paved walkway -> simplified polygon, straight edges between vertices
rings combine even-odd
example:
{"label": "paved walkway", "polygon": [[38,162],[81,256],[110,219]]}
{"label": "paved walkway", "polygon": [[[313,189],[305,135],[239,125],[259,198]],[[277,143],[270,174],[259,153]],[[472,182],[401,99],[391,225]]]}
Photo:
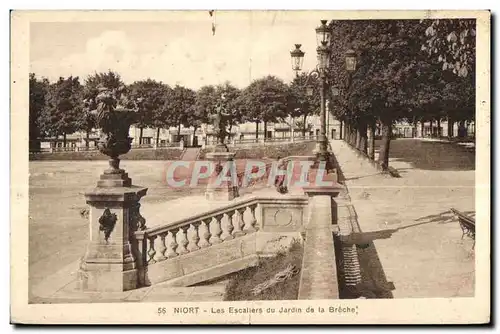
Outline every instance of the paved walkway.
{"label": "paved walkway", "polygon": [[195,161],[197,158],[199,154],[200,150],[200,148],[192,147],[188,148],[186,148],[180,160],[189,161]]}
{"label": "paved walkway", "polygon": [[223,301],[226,289],[229,281],[225,280],[210,284],[187,287],[176,287],[162,286],[161,284],[120,292],[96,292],[81,290],[78,282],[77,275],[78,263],[71,263],[71,264],[54,273],[42,281],[34,287],[30,301],[32,303],[102,303],[125,302],[171,302],[210,301],[214,302],[219,301]]}
{"label": "paved walkway", "polygon": [[[332,141],[331,146],[344,175],[347,188],[358,217],[358,223],[362,233],[368,241],[373,241],[383,270],[388,282],[392,282],[395,288],[392,292],[395,298],[419,297],[443,297],[472,296],[474,292],[474,257],[471,251],[472,241],[467,239],[461,240],[462,233],[458,223],[449,210],[452,206],[470,214],[474,212],[474,170],[466,163],[468,159],[460,149],[449,145],[445,151],[441,146],[436,146],[437,152],[433,151],[433,143],[421,144],[414,140],[396,140],[390,144],[396,153],[389,163],[400,171],[401,179],[380,174],[373,166],[359,158],[343,141]],[[361,259],[361,266],[375,265],[373,259]],[[440,155],[446,164],[438,165]],[[458,162],[454,166],[453,159]]]}

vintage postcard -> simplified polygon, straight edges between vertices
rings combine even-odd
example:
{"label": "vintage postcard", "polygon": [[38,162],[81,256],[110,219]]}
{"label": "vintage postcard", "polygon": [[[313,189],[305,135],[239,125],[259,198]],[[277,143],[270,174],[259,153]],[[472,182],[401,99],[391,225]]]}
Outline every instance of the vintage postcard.
{"label": "vintage postcard", "polygon": [[197,11],[11,11],[11,213],[11,322],[28,324],[477,324],[490,322],[490,11],[245,11],[201,10]]}

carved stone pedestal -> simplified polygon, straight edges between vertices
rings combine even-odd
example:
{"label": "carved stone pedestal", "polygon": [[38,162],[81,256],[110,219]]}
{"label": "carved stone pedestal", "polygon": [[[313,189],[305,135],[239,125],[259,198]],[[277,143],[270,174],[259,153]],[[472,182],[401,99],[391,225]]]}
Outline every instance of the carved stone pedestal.
{"label": "carved stone pedestal", "polygon": [[206,158],[213,163],[215,170],[210,177],[205,194],[205,195],[208,200],[216,200],[225,201],[232,200],[239,196],[238,189],[237,171],[234,159],[234,153],[223,151],[208,153]]}
{"label": "carved stone pedestal", "polygon": [[[140,199],[147,193],[147,188],[136,186],[115,186],[105,187],[104,184],[121,183],[123,176],[118,179],[118,174],[114,172],[115,179],[108,178],[110,174],[105,173],[94,190],[85,194],[86,201],[90,208],[89,220],[90,226],[90,239],[81,266],[80,285],[81,289],[91,291],[123,291],[138,288],[138,278],[136,258],[133,233],[139,229],[145,229],[145,220],[140,214]],[[108,183],[104,182],[108,180],[114,180]]]}

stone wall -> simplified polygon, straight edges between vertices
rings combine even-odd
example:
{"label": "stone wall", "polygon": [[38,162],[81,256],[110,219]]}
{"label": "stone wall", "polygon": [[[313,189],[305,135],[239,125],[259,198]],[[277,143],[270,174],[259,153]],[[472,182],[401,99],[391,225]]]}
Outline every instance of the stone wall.
{"label": "stone wall", "polygon": [[[163,148],[161,149],[133,149],[126,154],[119,157],[124,160],[179,160],[182,155],[183,150],[176,148]],[[88,151],[86,152],[66,152],[29,154],[29,160],[108,160],[108,157],[97,151]]]}
{"label": "stone wall", "polygon": [[[231,152],[235,152],[235,159],[257,159],[268,158],[275,159],[279,157],[283,158],[289,156],[311,155],[315,146],[315,142],[306,142],[304,143],[284,143],[281,145],[269,145],[257,144],[253,147],[236,148],[232,147],[228,148]],[[200,151],[199,159],[204,159],[206,154],[212,150],[209,147]]]}

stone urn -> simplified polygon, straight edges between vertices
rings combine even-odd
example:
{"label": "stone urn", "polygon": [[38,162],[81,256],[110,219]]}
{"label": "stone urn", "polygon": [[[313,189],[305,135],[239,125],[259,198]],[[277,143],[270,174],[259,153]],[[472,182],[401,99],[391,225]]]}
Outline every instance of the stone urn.
{"label": "stone urn", "polygon": [[103,90],[97,97],[98,109],[94,112],[96,119],[96,126],[101,129],[101,135],[97,145],[99,151],[109,157],[109,168],[105,170],[98,183],[98,187],[110,187],[123,186],[127,187],[131,186],[131,180],[123,169],[119,169],[120,161],[119,156],[125,154],[130,151],[131,147],[132,139],[129,135],[129,130],[136,118],[136,113],[134,109],[125,107],[119,104],[116,98],[108,90]]}

